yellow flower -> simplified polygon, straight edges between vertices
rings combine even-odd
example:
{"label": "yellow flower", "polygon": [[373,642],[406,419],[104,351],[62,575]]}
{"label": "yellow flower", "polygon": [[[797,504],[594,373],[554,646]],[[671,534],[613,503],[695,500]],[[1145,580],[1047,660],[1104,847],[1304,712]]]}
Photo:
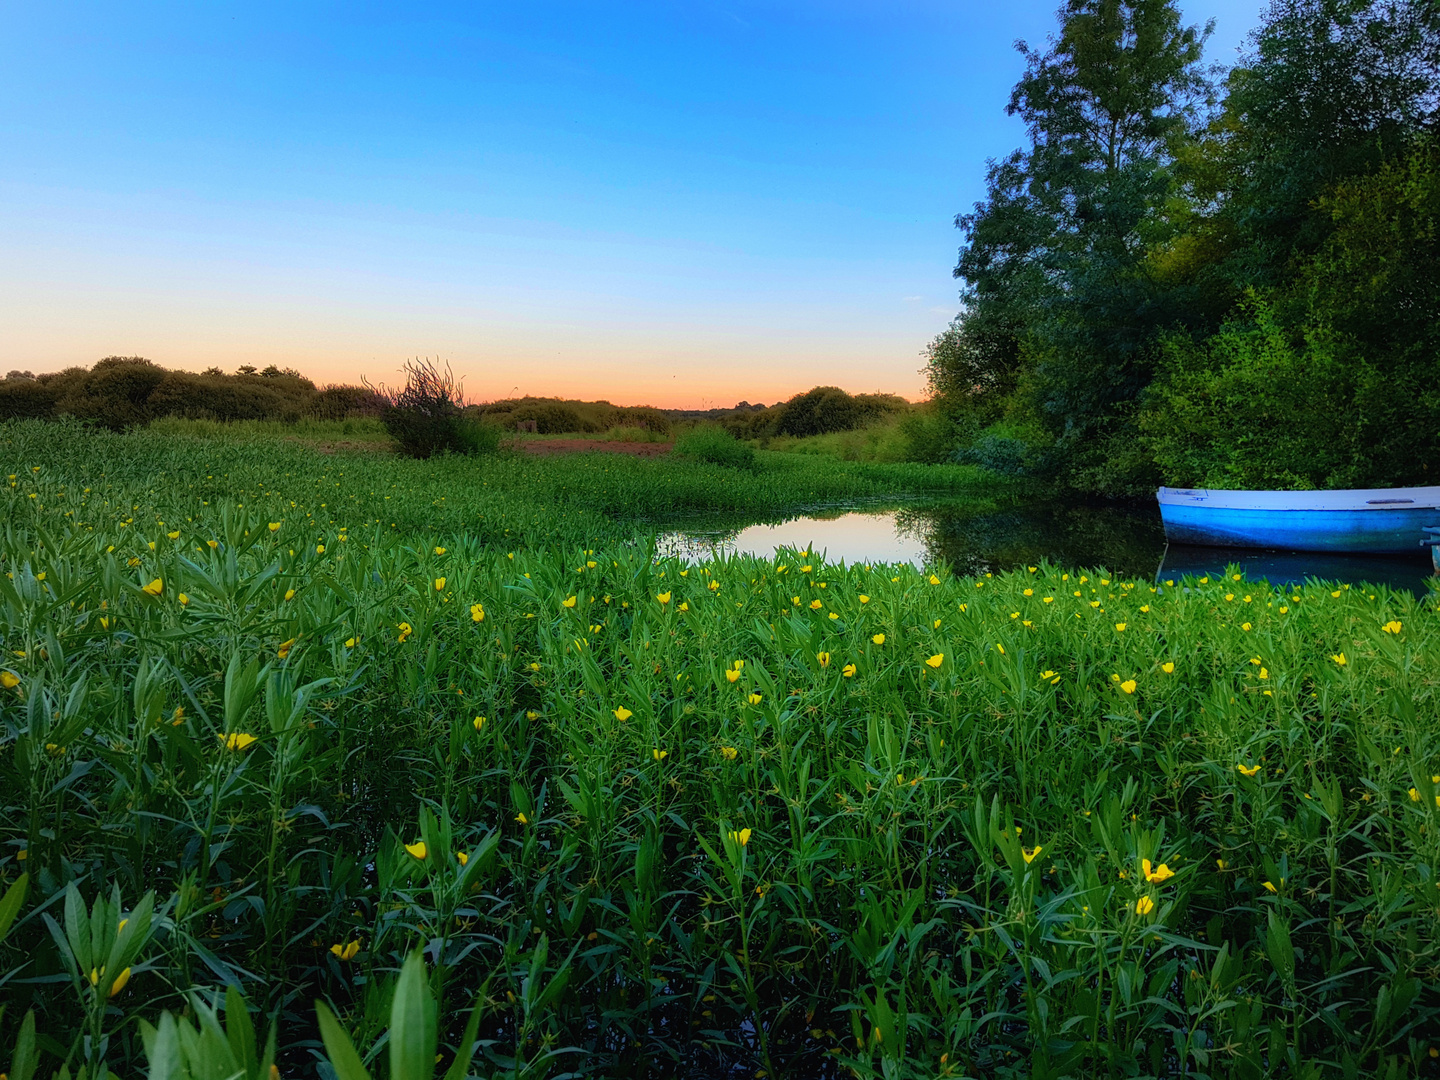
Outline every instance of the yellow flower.
{"label": "yellow flower", "polygon": [[325,551],[325,545],[322,543],[317,545],[315,550],[316,554],[323,555]]}
{"label": "yellow flower", "polygon": [[121,992],[128,983],[131,973],[131,968],[127,966],[116,977],[108,993],[108,997],[112,998]]}
{"label": "yellow flower", "polygon": [[174,540],[178,539],[180,535],[179,530],[175,530],[167,533],[166,535],[168,539]]}
{"label": "yellow flower", "polygon": [[738,756],[738,749],[732,746],[721,746],[720,752],[725,760],[734,761]]}
{"label": "yellow flower", "polygon": [[1160,665],[1162,671],[1168,674],[1173,673],[1175,666],[1173,662],[1165,662]]}
{"label": "yellow flower", "polygon": [[1228,869],[1229,865],[1226,859],[1222,857],[1216,859],[1218,869],[1222,871]]}
{"label": "yellow flower", "polygon": [[730,683],[734,683],[738,681],[740,674],[739,670],[732,668],[726,670],[725,674],[727,679]]}
{"label": "yellow flower", "polygon": [[933,574],[929,576],[928,580],[931,585],[940,585],[940,579],[935,575]]}
{"label": "yellow flower", "polygon": [[1386,632],[1392,634],[1399,634],[1402,629],[1402,623],[1398,621],[1393,620],[1386,623],[1382,628]]}
{"label": "yellow flower", "polygon": [[1118,632],[1123,632],[1126,628],[1127,623],[1121,622],[1117,622],[1115,625],[1115,630]]}
{"label": "yellow flower", "polygon": [[1155,901],[1146,896],[1142,896],[1140,899],[1135,901],[1135,915],[1148,915],[1155,910]]}
{"label": "yellow flower", "polygon": [[792,604],[798,607],[801,601],[799,596],[794,596],[790,599]]}
{"label": "yellow flower", "polygon": [[230,733],[229,736],[217,734],[216,738],[221,741],[226,750],[234,752],[242,751],[257,741],[255,736],[246,733]]}
{"label": "yellow flower", "polygon": [[1262,882],[1263,887],[1269,892],[1273,894],[1278,893],[1278,888],[1271,882],[1267,880]]}
{"label": "yellow flower", "polygon": [[163,590],[163,580],[157,577],[148,584],[142,587],[142,591],[147,594],[156,597],[160,596]]}
{"label": "yellow flower", "polygon": [[633,715],[632,711],[627,708],[620,706],[613,710],[613,714],[619,721],[623,722],[627,720]]}
{"label": "yellow flower", "polygon": [[434,589],[438,592],[444,589],[447,579],[444,577],[437,577],[434,581]]}
{"label": "yellow flower", "polygon": [[483,607],[480,603],[474,603],[470,607],[472,621],[477,622],[482,622],[485,617],[485,613]]}
{"label": "yellow flower", "polygon": [[652,750],[652,756],[655,761],[663,761],[668,756],[668,752],[669,751],[657,748]]}
{"label": "yellow flower", "polygon": [[7,670],[0,670],[0,686],[7,690],[17,687],[21,681],[20,677],[11,671]]}
{"label": "yellow flower", "polygon": [[853,677],[858,669],[854,663],[847,663],[842,669],[842,675],[847,678]]}
{"label": "yellow flower", "polygon": [[749,704],[756,705],[762,701],[762,695],[757,692],[752,692],[748,697]]}
{"label": "yellow flower", "polygon": [[1261,766],[1257,765],[1246,766],[1237,764],[1237,770],[1243,775],[1248,778],[1252,778],[1258,774]]}
{"label": "yellow flower", "polygon": [[828,613],[828,618],[832,620],[838,620],[840,616],[836,612],[832,612]]}
{"label": "yellow flower", "polygon": [[1043,846],[1039,845],[1032,849],[1026,849],[1022,847],[1021,851],[1023,859],[1027,865],[1033,862],[1035,858],[1039,856],[1043,850]]}
{"label": "yellow flower", "polygon": [[819,610],[822,606],[822,601],[818,598],[811,601],[809,607],[813,610]]}
{"label": "yellow flower", "polygon": [[212,539],[207,541],[207,545],[213,550],[218,548],[218,541]]}
{"label": "yellow flower", "polygon": [[446,548],[441,546],[437,546],[432,550],[436,556],[443,556],[446,552]]}
{"label": "yellow flower", "polygon": [[1033,589],[1027,588],[1023,591],[1023,595],[1028,597],[1033,596]]}
{"label": "yellow flower", "polygon": [[1258,677],[1263,680],[1268,680],[1269,676],[1268,669],[1262,666],[1258,674]]}
{"label": "yellow flower", "polygon": [[748,843],[752,835],[752,829],[747,827],[737,831],[730,831],[728,835],[731,840],[741,847],[745,847]]}
{"label": "yellow flower", "polygon": [[999,653],[1003,655],[1006,654],[1002,644],[997,643],[996,648]]}
{"label": "yellow flower", "polygon": [[344,647],[348,649],[356,647],[358,638],[352,637],[345,640]]}
{"label": "yellow flower", "polygon": [[669,592],[655,593],[655,599],[660,601],[663,604],[667,604],[671,601]]}
{"label": "yellow flower", "polygon": [[268,522],[268,528],[271,533],[276,532],[280,529],[282,522]]}
{"label": "yellow flower", "polygon": [[189,602],[189,598],[187,594],[180,592],[177,598],[179,603],[183,606],[187,606]]}
{"label": "yellow flower", "polygon": [[1135,680],[1132,679],[1123,681],[1120,685],[1120,687],[1125,694],[1133,694],[1137,688],[1137,684]]}
{"label": "yellow flower", "polygon": [[409,623],[403,621],[396,626],[400,633],[397,642],[403,642],[413,633],[413,629]]}
{"label": "yellow flower", "polygon": [[943,664],[944,658],[944,654],[940,653],[930,656],[925,662],[930,668],[938,668]]}
{"label": "yellow flower", "polygon": [[878,633],[873,635],[871,640],[876,646],[883,645],[886,639],[884,633]]}
{"label": "yellow flower", "polygon": [[1162,863],[1157,867],[1153,868],[1150,859],[1142,859],[1142,869],[1145,879],[1152,884],[1161,884],[1170,878],[1174,876],[1174,872],[1170,870],[1166,864]]}
{"label": "yellow flower", "polygon": [[1147,603],[1147,605],[1142,605],[1139,610],[1143,613],[1147,613],[1150,611],[1150,607]]}
{"label": "yellow flower", "polygon": [[286,659],[295,643],[295,639],[293,638],[280,644],[277,650],[277,657],[282,660]]}
{"label": "yellow flower", "polygon": [[1252,628],[1252,623],[1246,622],[1241,624],[1241,630],[1249,632]]}
{"label": "yellow flower", "polygon": [[295,590],[292,588],[287,590],[284,596],[284,600],[287,601],[291,600],[295,594]]}
{"label": "yellow flower", "polygon": [[565,608],[574,608],[577,603],[577,595],[572,595],[561,602],[561,606]]}
{"label": "yellow flower", "polygon": [[1344,653],[1342,652],[1337,654],[1332,654],[1330,658],[1338,665],[1343,667],[1348,663]]}
{"label": "yellow flower", "polygon": [[353,940],[343,944],[338,943],[331,946],[329,951],[341,961],[348,961],[354,958],[358,953],[360,948],[360,944],[358,940]]}
{"label": "yellow flower", "polygon": [[476,716],[472,722],[475,729],[478,732],[482,730],[487,718],[483,716]]}
{"label": "yellow flower", "polygon": [[405,849],[411,856],[420,861],[424,861],[428,855],[428,849],[425,842],[422,840],[412,844],[405,844]]}
{"label": "yellow flower", "polygon": [[1420,795],[1417,789],[1412,787],[1408,790],[1409,798],[1414,802],[1420,802]]}
{"label": "yellow flower", "polygon": [[1341,591],[1337,590],[1330,593],[1333,598],[1337,598],[1341,596]]}
{"label": "yellow flower", "polygon": [[461,851],[456,853],[457,860],[462,867],[468,865],[468,853]]}
{"label": "yellow flower", "polygon": [[817,653],[817,661],[822,668],[828,667],[830,663],[830,653],[821,651],[823,652]]}
{"label": "yellow flower", "polygon": [[861,604],[868,604],[870,601],[870,597],[864,594],[860,594],[858,599]]}

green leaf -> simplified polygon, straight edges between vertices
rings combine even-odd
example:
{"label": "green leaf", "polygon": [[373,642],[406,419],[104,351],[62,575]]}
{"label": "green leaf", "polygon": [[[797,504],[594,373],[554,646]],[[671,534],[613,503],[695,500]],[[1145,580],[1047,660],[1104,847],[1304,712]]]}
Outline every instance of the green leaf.
{"label": "green leaf", "polygon": [[24,873],[7,889],[0,901],[0,941],[3,941],[24,903],[28,890],[28,873]]}
{"label": "green leaf", "polygon": [[320,1000],[315,1005],[319,1027],[328,1058],[339,1080],[371,1080],[348,1035],[328,1007]]}
{"label": "green leaf", "polygon": [[391,1080],[431,1080],[437,1043],[433,1008],[422,954],[415,952],[407,959],[402,969],[393,1000],[389,1038],[390,1048]]}
{"label": "green leaf", "polygon": [[9,1074],[10,1080],[31,1080],[38,1062],[38,1053],[36,1045],[36,1026],[34,1010],[26,1012],[15,1046]]}

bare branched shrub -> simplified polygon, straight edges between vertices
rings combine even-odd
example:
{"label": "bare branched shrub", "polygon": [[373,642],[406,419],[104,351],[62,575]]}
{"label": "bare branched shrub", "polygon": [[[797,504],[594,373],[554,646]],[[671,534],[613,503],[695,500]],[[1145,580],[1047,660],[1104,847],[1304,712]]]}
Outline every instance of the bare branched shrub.
{"label": "bare branched shrub", "polygon": [[463,390],[447,363],[443,373],[431,359],[408,360],[404,366],[407,381],[402,389],[393,390],[381,385],[374,388],[381,403],[381,421],[406,455],[424,459],[440,452],[467,454],[489,452],[498,444],[499,432],[465,417]]}

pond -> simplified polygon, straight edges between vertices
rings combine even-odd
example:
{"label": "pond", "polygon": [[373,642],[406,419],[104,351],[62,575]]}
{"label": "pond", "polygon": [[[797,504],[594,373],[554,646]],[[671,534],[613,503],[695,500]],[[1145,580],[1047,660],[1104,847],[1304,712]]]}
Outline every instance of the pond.
{"label": "pond", "polygon": [[780,547],[815,551],[831,561],[854,563],[911,563],[918,566],[948,566],[956,575],[976,575],[1047,561],[1071,567],[1101,568],[1125,577],[1161,580],[1222,572],[1232,563],[1252,578],[1293,585],[1313,576],[1329,581],[1380,583],[1424,597],[1432,570],[1428,554],[1421,550],[1414,556],[1355,556],[1167,545],[1157,507],[1143,505],[1049,502],[977,510],[973,507],[938,505],[827,510],[776,521],[734,524],[730,528],[676,527],[662,534],[659,548],[665,553],[693,557],[737,553],[769,557]]}

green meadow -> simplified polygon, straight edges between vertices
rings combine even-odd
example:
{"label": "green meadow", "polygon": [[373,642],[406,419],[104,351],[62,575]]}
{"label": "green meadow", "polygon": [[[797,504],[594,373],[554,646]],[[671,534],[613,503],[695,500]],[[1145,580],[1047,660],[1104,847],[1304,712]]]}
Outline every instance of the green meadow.
{"label": "green meadow", "polygon": [[605,1076],[934,1077],[1416,1077],[1440,1075],[1440,636],[1433,605],[1404,592],[1318,583],[1284,591],[1231,574],[1158,583],[1114,578],[1103,567],[1029,566],[971,580],[937,567],[827,564],[803,549],[693,563],[655,556],[656,524],[684,514],[765,516],[792,508],[918,497],[1001,501],[1014,495],[977,469],[759,452],[750,468],[612,455],[399,459],[366,429],[285,431],[168,421],[124,435],[31,420],[0,425],[0,687],[0,1039],[11,1079],[134,1076],[220,1080]]}

